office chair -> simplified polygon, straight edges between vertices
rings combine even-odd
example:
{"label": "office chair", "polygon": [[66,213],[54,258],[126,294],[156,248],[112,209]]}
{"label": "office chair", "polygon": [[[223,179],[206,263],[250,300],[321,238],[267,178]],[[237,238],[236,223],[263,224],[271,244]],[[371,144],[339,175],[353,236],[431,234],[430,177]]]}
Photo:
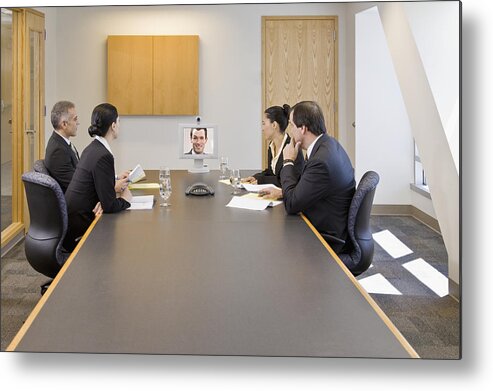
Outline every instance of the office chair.
{"label": "office chair", "polygon": [[[48,175],[33,171],[22,174],[22,180],[24,184],[30,217],[30,225],[25,240],[25,252],[27,260],[36,271],[53,279],[67,259],[70,254],[61,247],[67,231],[68,223],[67,207],[63,192],[56,180]],[[41,286],[41,295],[45,292],[52,280]]]}
{"label": "office chair", "polygon": [[[379,183],[379,175],[373,171],[368,171],[363,176],[360,181],[352,199],[348,215],[348,230],[349,240],[342,251],[338,256],[355,277],[367,270],[371,264],[374,251],[374,244],[370,224],[370,215],[377,184]],[[322,234],[329,244],[333,243],[346,244],[341,239]]]}
{"label": "office chair", "polygon": [[45,159],[42,159],[35,161],[33,167],[34,171],[40,173],[51,176],[48,170],[45,165],[44,160]]}

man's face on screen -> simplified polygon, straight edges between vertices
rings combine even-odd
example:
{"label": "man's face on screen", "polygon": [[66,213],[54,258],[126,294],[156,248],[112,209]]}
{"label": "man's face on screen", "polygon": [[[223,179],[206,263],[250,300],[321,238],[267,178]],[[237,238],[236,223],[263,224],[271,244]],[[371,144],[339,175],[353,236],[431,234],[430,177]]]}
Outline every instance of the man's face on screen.
{"label": "man's face on screen", "polygon": [[205,146],[207,142],[207,138],[203,129],[195,129],[194,131],[193,129],[191,141],[193,146],[193,149],[195,153],[200,154],[204,153]]}

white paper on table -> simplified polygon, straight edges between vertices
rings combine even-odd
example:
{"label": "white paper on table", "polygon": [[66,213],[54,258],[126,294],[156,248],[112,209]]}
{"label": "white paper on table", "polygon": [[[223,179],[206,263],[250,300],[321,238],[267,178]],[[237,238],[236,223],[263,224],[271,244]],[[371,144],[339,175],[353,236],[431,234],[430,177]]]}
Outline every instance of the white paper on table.
{"label": "white paper on table", "polygon": [[282,201],[275,201],[259,199],[240,197],[234,196],[231,200],[226,206],[251,210],[263,210],[270,206],[274,206],[274,203],[282,203]]}
{"label": "white paper on table", "polygon": [[152,209],[154,200],[154,196],[152,195],[146,195],[144,196],[134,196],[132,197],[131,206],[127,209],[130,210],[137,210]]}
{"label": "white paper on table", "polygon": [[[232,185],[229,179],[222,179],[217,181],[220,183],[222,183],[226,185],[232,186]],[[244,188],[244,184],[242,182],[238,188]]]}
{"label": "white paper on table", "polygon": [[243,184],[244,189],[250,192],[258,192],[261,190],[268,188],[274,188],[280,190],[282,190],[280,188],[272,184],[257,184],[243,183],[242,186]]}
{"label": "white paper on table", "polygon": [[261,197],[256,193],[247,193],[244,195],[240,197],[243,198],[248,198],[257,201],[261,200],[262,201],[269,201],[269,205],[267,206],[271,207],[276,206],[283,203],[283,201],[282,200],[278,200],[264,196],[265,197]]}

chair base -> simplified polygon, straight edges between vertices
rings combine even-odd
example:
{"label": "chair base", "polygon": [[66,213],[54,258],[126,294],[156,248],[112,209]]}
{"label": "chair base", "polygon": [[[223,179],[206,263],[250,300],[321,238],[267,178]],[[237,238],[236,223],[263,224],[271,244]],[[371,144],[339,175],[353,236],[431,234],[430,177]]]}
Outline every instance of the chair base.
{"label": "chair base", "polygon": [[41,297],[43,294],[44,296],[44,294],[51,284],[53,280],[50,280],[40,286]]}

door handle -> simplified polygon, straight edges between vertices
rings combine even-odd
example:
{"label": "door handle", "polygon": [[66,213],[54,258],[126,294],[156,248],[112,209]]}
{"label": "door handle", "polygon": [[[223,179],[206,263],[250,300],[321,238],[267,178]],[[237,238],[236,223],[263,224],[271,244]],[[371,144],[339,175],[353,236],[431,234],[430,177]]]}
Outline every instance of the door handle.
{"label": "door handle", "polygon": [[27,134],[35,134],[36,132],[36,130],[30,129],[26,129],[25,132]]}

